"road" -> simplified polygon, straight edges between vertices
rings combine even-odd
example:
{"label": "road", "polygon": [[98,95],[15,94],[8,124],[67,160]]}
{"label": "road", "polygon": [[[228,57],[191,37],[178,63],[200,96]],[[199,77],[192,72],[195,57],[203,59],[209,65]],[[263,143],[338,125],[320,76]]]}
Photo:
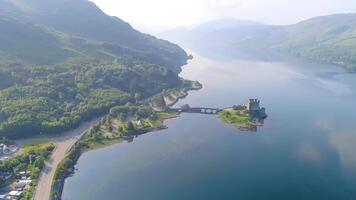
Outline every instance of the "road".
{"label": "road", "polygon": [[72,138],[72,139],[65,141],[56,143],[56,148],[55,148],[51,156],[45,164],[38,182],[36,193],[34,199],[35,200],[48,200],[50,199],[51,189],[56,169],[57,169],[59,163],[65,158],[66,154],[77,140],[76,138]]}
{"label": "road", "polygon": [[35,195],[34,196],[34,200],[50,200],[51,191],[51,187],[53,182],[54,176],[59,163],[64,159],[67,153],[78,140],[85,132],[89,128],[100,120],[100,118],[97,118],[91,121],[83,123],[80,127],[71,131],[67,132],[64,137],[58,138],[46,138],[46,140],[51,141],[56,143],[56,147],[53,151],[49,159],[47,160],[39,178],[37,186]]}

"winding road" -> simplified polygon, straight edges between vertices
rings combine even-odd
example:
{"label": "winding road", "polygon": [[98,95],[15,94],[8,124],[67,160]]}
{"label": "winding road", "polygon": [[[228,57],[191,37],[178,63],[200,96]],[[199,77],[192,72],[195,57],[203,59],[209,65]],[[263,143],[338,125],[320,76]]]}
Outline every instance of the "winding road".
{"label": "winding road", "polygon": [[67,153],[85,132],[89,128],[100,120],[100,117],[95,119],[84,123],[79,127],[73,130],[66,132],[63,137],[55,138],[38,138],[38,140],[44,140],[51,141],[56,143],[56,147],[53,151],[51,156],[46,162],[39,179],[34,197],[34,200],[50,200],[51,191],[51,187],[53,183],[54,175],[59,163],[64,159]]}
{"label": "winding road", "polygon": [[41,173],[41,175],[39,179],[36,192],[34,198],[34,200],[50,200],[51,188],[56,170],[58,166],[62,159],[64,159],[66,154],[75,143],[77,140],[76,138],[72,138],[72,139],[65,141],[57,143],[55,148],[51,156],[47,161]]}

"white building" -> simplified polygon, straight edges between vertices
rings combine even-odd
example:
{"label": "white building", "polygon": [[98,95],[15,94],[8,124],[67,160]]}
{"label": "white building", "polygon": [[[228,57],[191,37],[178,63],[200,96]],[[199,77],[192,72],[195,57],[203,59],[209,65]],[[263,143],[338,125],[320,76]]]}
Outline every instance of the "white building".
{"label": "white building", "polygon": [[30,184],[32,181],[33,180],[19,180],[18,183]]}
{"label": "white building", "polygon": [[8,196],[18,198],[22,196],[23,195],[23,191],[14,191],[16,190],[12,191],[8,194]]}

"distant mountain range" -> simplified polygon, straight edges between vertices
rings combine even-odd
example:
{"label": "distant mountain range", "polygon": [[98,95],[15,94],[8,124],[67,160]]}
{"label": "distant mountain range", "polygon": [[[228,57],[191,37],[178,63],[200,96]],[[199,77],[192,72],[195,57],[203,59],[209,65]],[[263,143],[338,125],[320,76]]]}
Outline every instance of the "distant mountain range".
{"label": "distant mountain range", "polygon": [[356,69],[356,14],[340,14],[313,18],[296,24],[284,26],[275,26],[242,20],[226,19],[215,20],[202,24],[191,29],[178,29],[161,33],[160,37],[181,43],[190,48],[198,47],[200,48],[223,49],[227,51],[246,52],[256,52],[260,53],[273,52],[286,53],[321,62],[336,64],[352,69]]}
{"label": "distant mountain range", "polygon": [[0,0],[0,60],[22,61],[34,64],[53,64],[75,59],[89,59],[112,60],[119,58],[132,58],[143,61],[155,63],[166,66],[176,71],[186,62],[186,53],[178,46],[163,40],[156,39],[155,37],[141,33],[135,30],[127,23],[116,17],[112,17],[105,14],[92,2],[85,0]]}

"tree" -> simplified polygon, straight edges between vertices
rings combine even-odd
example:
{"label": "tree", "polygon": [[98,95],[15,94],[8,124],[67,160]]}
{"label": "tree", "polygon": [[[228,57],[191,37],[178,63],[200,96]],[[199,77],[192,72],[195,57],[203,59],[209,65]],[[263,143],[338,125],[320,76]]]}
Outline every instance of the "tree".
{"label": "tree", "polygon": [[33,166],[39,169],[41,169],[43,167],[45,160],[42,156],[38,156],[36,160],[34,161]]}
{"label": "tree", "polygon": [[3,187],[5,185],[6,181],[6,179],[2,176],[0,176],[0,187]]}
{"label": "tree", "polygon": [[124,129],[121,125],[118,130],[121,134],[124,130]]}
{"label": "tree", "polygon": [[113,127],[114,126],[110,125],[109,124],[108,129],[111,133],[113,131]]}
{"label": "tree", "polygon": [[131,131],[134,130],[135,130],[134,124],[130,121],[131,122],[128,122],[127,126],[127,130]]}
{"label": "tree", "polygon": [[127,116],[123,113],[120,113],[119,116],[119,120],[121,121],[125,121],[126,117]]}
{"label": "tree", "polygon": [[132,79],[132,80],[130,84],[130,90],[131,94],[133,94],[137,91],[138,87],[138,82],[136,78]]}
{"label": "tree", "polygon": [[160,94],[158,97],[153,100],[154,105],[159,108],[162,109],[163,109],[167,106],[166,105],[163,94]]}

